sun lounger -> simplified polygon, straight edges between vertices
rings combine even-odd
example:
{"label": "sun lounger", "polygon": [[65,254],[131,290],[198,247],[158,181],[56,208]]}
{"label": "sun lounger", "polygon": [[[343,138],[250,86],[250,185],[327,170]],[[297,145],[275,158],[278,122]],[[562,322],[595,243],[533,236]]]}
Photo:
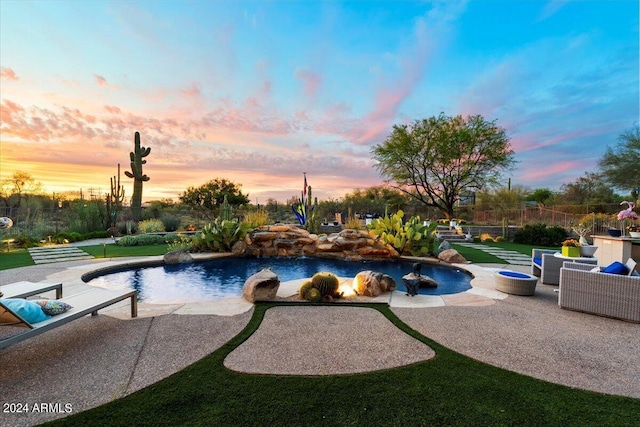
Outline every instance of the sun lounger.
{"label": "sun lounger", "polygon": [[0,302],[0,325],[22,326],[28,328],[23,332],[0,340],[0,349],[55,328],[90,314],[97,315],[98,310],[129,298],[131,299],[131,317],[137,317],[137,292],[130,290],[112,290],[100,288],[96,288],[67,297],[59,300],[72,306],[73,308],[61,314],[56,315],[39,322],[31,324]]}
{"label": "sun lounger", "polygon": [[25,298],[31,296],[38,295],[42,293],[54,290],[56,291],[56,299],[62,298],[62,283],[36,283],[25,281],[0,286],[0,291],[3,295],[2,298]]}

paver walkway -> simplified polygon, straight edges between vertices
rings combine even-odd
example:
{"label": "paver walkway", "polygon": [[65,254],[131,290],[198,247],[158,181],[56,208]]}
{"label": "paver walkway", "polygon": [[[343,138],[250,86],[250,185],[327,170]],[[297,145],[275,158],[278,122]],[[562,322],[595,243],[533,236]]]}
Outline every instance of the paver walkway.
{"label": "paver walkway", "polygon": [[28,249],[31,257],[36,264],[43,264],[66,261],[71,261],[87,259],[91,259],[94,257],[76,247],[68,246],[45,246],[43,247],[34,247]]}
{"label": "paver walkway", "polygon": [[476,249],[481,250],[497,257],[505,261],[510,264],[516,265],[529,266],[531,265],[531,256],[527,255],[514,251],[498,248],[476,243],[465,242],[455,243],[455,244]]}

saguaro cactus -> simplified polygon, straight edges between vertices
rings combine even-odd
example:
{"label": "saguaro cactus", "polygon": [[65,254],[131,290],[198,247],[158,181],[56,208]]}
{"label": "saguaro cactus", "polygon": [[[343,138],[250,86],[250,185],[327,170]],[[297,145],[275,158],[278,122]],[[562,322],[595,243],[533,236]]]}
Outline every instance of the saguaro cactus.
{"label": "saguaro cactus", "polygon": [[147,161],[142,159],[150,154],[150,147],[141,147],[140,140],[140,136],[139,132],[135,132],[135,152],[130,152],[131,168],[131,172],[125,170],[125,175],[130,178],[134,178],[134,185],[131,206],[132,215],[134,220],[139,221],[141,217],[141,206],[143,183],[151,178],[142,173],[142,166]]}
{"label": "saguaro cactus", "polygon": [[110,193],[106,197],[107,212],[108,212],[107,228],[115,226],[117,221],[117,216],[121,209],[125,194],[124,188],[120,185],[120,164],[118,164],[118,175],[110,178]]}

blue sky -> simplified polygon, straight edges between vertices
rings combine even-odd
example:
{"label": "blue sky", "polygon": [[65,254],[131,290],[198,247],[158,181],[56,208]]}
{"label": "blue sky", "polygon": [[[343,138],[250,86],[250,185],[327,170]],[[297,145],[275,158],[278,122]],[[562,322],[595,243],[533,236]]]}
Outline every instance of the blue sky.
{"label": "blue sky", "polygon": [[515,185],[556,189],[595,168],[607,146],[615,146],[618,135],[639,121],[639,10],[638,1],[471,1],[465,2],[303,1],[223,2],[201,1],[87,1],[0,1],[0,175],[5,178],[17,170],[27,171],[52,192],[93,188],[105,192],[119,162],[126,171],[135,131],[142,132],[142,144],[153,148],[144,171],[151,177],[144,190],[146,199],[173,198],[189,186],[197,186],[219,176],[240,183],[253,202],[264,203],[270,196],[282,201],[299,193],[304,171],[319,198],[336,198],[356,188],[364,188],[382,183],[369,153],[372,147],[383,142],[394,125],[445,113],[450,116],[479,114],[505,128],[516,154],[517,168],[508,176]]}

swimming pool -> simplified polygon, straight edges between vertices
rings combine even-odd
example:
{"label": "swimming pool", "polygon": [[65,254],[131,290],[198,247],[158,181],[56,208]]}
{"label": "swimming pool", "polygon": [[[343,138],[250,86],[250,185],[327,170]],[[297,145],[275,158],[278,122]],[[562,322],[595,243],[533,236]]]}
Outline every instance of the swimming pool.
{"label": "swimming pool", "polygon": [[[134,268],[129,270],[107,274],[93,278],[88,283],[92,285],[115,289],[137,289],[141,301],[158,304],[199,302],[241,295],[243,286],[247,278],[264,268],[269,268],[277,274],[281,282],[310,277],[320,271],[329,271],[340,277],[353,278],[360,271],[371,270],[390,275],[396,282],[398,291],[407,291],[401,280],[402,276],[413,271],[413,261],[372,261],[354,262],[340,260],[308,257],[292,258],[249,258],[225,257],[197,263]],[[429,276],[438,282],[438,288],[420,288],[420,294],[437,295],[458,293],[470,289],[472,276],[466,271],[446,266],[426,263],[422,263],[421,274]]]}

